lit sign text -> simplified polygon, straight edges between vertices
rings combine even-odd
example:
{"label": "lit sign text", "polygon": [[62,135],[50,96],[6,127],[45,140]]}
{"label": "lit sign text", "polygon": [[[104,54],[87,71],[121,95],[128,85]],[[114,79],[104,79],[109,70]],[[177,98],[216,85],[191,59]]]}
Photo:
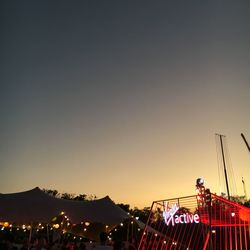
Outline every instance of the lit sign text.
{"label": "lit sign text", "polygon": [[198,214],[192,214],[188,213],[180,214],[176,214],[179,209],[179,208],[178,204],[173,204],[171,208],[168,203],[169,202],[165,203],[164,202],[164,206],[163,217],[165,222],[167,226],[171,224],[172,224],[173,227],[176,224],[198,223],[200,222],[200,219]]}

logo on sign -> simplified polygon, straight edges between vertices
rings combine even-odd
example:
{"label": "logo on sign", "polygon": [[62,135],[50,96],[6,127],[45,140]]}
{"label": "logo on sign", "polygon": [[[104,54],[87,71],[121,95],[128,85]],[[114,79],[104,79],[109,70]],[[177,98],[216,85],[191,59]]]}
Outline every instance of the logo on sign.
{"label": "logo on sign", "polygon": [[177,214],[180,208],[178,204],[176,204],[176,203],[171,206],[170,207],[169,202],[164,202],[164,206],[163,217],[165,222],[167,226],[171,224],[173,227],[175,224],[179,224],[198,223],[200,222],[200,219],[198,214],[191,214],[189,213]]}

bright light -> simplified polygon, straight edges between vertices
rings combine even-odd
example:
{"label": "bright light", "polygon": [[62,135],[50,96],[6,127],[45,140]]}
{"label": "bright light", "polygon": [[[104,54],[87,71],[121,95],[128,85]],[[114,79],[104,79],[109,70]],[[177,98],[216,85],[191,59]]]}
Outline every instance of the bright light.
{"label": "bright light", "polygon": [[204,184],[204,179],[200,178],[199,177],[196,181],[196,185],[199,186],[203,186]]}
{"label": "bright light", "polygon": [[90,222],[85,222],[85,225],[88,226],[90,225]]}
{"label": "bright light", "polygon": [[232,211],[231,216],[234,217],[235,215],[234,211],[233,213]]}
{"label": "bright light", "polygon": [[4,222],[3,226],[6,227],[10,226],[9,225],[9,223],[8,222]]}
{"label": "bright light", "polygon": [[56,229],[60,228],[59,227],[59,224],[55,224],[52,226]]}

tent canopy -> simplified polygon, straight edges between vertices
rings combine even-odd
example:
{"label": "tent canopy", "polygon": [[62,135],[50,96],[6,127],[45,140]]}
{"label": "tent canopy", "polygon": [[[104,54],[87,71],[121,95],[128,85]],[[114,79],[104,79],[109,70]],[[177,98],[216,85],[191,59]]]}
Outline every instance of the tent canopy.
{"label": "tent canopy", "polygon": [[31,223],[33,222],[50,223],[53,218],[63,212],[66,214],[72,223],[77,224],[81,222],[100,223],[111,225],[115,225],[130,217],[129,215],[112,201],[108,196],[97,200],[89,201],[82,201],[66,200],[54,197],[44,192],[37,187],[31,190],[23,192],[7,194],[0,194],[0,221],[8,221],[14,223]]}

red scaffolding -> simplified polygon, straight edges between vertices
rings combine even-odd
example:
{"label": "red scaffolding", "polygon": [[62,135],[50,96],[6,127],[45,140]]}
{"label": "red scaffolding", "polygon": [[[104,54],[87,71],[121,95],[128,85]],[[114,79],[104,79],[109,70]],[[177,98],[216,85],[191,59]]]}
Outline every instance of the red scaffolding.
{"label": "red scaffolding", "polygon": [[[211,193],[203,187],[197,187],[197,193],[196,195],[171,199],[155,201],[152,203],[151,210],[148,220],[143,232],[138,249],[140,250],[165,249],[194,250],[217,250],[227,249],[234,250],[245,250],[250,249],[250,209]],[[151,233],[148,229],[153,227],[156,233]]]}

